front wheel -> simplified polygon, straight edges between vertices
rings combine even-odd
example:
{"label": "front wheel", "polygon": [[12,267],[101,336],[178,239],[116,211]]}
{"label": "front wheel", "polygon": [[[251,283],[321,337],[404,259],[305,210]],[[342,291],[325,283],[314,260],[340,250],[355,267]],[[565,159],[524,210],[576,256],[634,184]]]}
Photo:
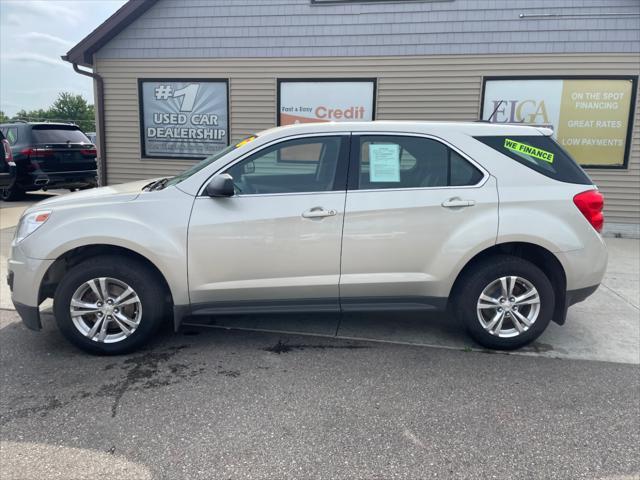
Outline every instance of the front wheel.
{"label": "front wheel", "polygon": [[149,340],[157,330],[165,315],[165,293],[159,281],[150,269],[142,263],[131,259],[120,257],[103,256],[87,260],[73,267],[63,278],[56,290],[54,297],[54,312],[57,323],[64,336],[75,345],[90,353],[112,355],[127,353],[138,348]]}
{"label": "front wheel", "polygon": [[476,265],[466,272],[456,290],[453,301],[456,315],[466,328],[469,333],[478,343],[487,348],[508,350],[520,348],[539,337],[551,321],[554,309],[555,297],[552,285],[546,275],[536,266],[530,262],[517,257],[502,255]]}

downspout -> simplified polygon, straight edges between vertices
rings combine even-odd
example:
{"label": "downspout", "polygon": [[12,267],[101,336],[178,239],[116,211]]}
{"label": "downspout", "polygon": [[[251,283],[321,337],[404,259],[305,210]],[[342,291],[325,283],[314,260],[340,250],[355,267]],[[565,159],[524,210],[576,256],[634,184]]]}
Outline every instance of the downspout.
{"label": "downspout", "polygon": [[106,147],[105,128],[104,90],[103,78],[98,73],[82,70],[78,67],[77,63],[72,63],[74,71],[80,74],[91,78],[95,81],[97,98],[97,114],[98,118],[97,131],[98,145],[100,154],[98,161],[98,181],[100,186],[105,186],[107,182]]}

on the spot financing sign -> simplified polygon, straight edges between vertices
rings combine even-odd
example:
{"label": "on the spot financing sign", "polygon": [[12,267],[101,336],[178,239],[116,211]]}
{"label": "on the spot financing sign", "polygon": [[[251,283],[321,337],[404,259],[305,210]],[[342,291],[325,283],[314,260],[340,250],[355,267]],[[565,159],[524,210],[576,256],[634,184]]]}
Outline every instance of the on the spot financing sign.
{"label": "on the spot financing sign", "polygon": [[168,80],[145,79],[139,81],[142,151],[142,157],[177,158],[204,158],[228,146],[228,85],[226,81]]}
{"label": "on the spot financing sign", "polygon": [[341,81],[287,80],[279,80],[279,110],[278,125],[285,125],[301,123],[327,122],[372,121],[374,116],[375,80],[356,80]]}
{"label": "on the spot financing sign", "polygon": [[550,126],[554,132],[553,136],[581,165],[595,167],[623,167],[628,156],[635,89],[635,78],[606,78],[502,79],[485,79],[481,118],[494,123],[520,123]]}

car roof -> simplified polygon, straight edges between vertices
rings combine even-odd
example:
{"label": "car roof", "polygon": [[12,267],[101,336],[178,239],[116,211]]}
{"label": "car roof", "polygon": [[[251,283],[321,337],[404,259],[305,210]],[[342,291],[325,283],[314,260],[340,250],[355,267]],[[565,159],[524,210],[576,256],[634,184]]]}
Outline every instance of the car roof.
{"label": "car roof", "polygon": [[258,133],[257,136],[272,136],[352,131],[357,132],[367,132],[430,133],[434,134],[441,133],[460,133],[472,136],[486,136],[519,135],[524,136],[529,135],[537,136],[544,135],[548,136],[552,134],[552,130],[541,126],[510,124],[500,124],[485,122],[443,122],[421,121],[383,121],[377,120],[369,122],[329,122],[296,124],[268,129]]}
{"label": "car roof", "polygon": [[9,122],[1,124],[0,123],[0,127],[5,127],[28,126],[37,126],[41,125],[54,126],[78,127],[75,123],[53,122],[34,122],[18,121],[16,122]]}

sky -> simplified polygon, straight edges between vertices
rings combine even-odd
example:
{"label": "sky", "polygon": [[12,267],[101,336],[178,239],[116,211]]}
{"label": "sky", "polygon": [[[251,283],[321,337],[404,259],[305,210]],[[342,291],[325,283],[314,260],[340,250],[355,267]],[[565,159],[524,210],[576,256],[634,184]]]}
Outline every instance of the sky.
{"label": "sky", "polygon": [[74,72],[71,64],[59,58],[124,4],[127,0],[0,0],[0,110],[10,116],[22,109],[28,110],[49,107],[62,90],[81,95],[93,104],[93,83],[91,79]]}

